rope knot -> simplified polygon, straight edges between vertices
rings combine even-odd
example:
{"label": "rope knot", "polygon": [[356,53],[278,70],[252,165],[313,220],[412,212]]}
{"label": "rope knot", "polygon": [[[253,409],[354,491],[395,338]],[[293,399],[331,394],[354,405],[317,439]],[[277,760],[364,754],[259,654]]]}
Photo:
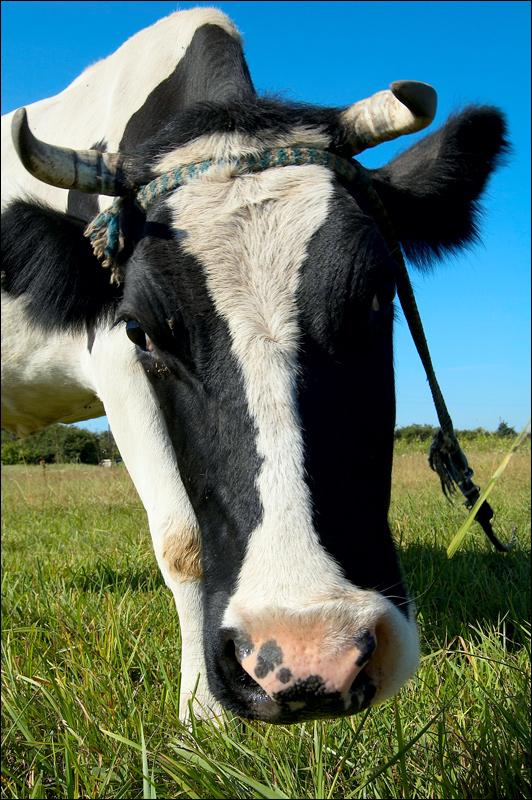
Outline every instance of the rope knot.
{"label": "rope knot", "polygon": [[440,480],[442,490],[446,498],[452,503],[451,497],[458,487],[468,497],[464,489],[466,482],[471,485],[471,479],[474,474],[473,470],[469,467],[467,459],[460,446],[453,430],[451,434],[444,434],[440,428],[433,438],[429,453],[429,464],[432,470],[436,472]]}
{"label": "rope knot", "polygon": [[121,268],[119,261],[119,255],[126,245],[123,230],[124,198],[116,198],[110,208],[101,213],[85,228],[84,235],[89,239],[95,255],[103,267],[112,269],[111,282],[119,285],[122,281]]}

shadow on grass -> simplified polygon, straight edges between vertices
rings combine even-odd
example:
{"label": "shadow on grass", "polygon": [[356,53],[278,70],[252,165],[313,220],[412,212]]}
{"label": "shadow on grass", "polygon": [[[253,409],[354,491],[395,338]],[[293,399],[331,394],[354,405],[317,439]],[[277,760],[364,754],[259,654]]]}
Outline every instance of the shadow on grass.
{"label": "shadow on grass", "polygon": [[165,585],[164,580],[156,565],[140,565],[132,563],[124,567],[114,568],[108,566],[104,561],[97,561],[87,566],[83,565],[72,572],[71,576],[67,581],[68,589],[76,589],[86,592],[101,592],[102,590],[114,592],[122,592],[126,589],[142,592],[151,592]]}
{"label": "shadow on grass", "polygon": [[480,552],[472,549],[459,550],[450,561],[447,556],[446,548],[412,543],[401,550],[401,561],[410,593],[416,604],[418,615],[423,618],[422,626],[426,628],[430,623],[430,633],[439,637],[463,635],[466,628],[470,636],[472,624],[485,623],[497,629],[503,617],[507,616],[506,635],[511,640],[514,632],[511,620],[530,621],[530,552],[519,548],[504,554],[493,551]]}

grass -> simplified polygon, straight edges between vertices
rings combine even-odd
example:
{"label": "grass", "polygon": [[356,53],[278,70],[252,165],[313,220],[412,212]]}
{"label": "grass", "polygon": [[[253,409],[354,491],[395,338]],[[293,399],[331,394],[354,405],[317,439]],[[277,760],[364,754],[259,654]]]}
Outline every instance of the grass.
{"label": "grass", "polygon": [[[495,529],[503,539],[517,523],[517,548],[504,556],[494,551],[477,525],[450,562],[445,550],[466,511],[447,504],[419,446],[399,444],[396,450],[391,514],[408,583],[417,603],[423,656],[417,676],[393,699],[368,712],[344,720],[277,727],[228,719],[223,724],[197,723],[186,729],[178,721],[179,665],[179,628],[173,600],[156,569],[144,511],[124,468],[69,466],[3,468],[2,561],[2,798],[153,798],[157,797],[238,798],[396,798],[518,798],[530,796],[530,486],[529,445],[517,453],[489,499],[496,511]],[[484,487],[505,454],[492,445],[466,448],[478,482]]]}

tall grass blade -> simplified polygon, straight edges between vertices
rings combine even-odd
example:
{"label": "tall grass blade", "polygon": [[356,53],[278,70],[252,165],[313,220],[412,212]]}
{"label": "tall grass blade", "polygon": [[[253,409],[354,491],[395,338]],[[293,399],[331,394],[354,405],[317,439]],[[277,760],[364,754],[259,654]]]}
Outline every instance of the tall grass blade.
{"label": "tall grass blade", "polygon": [[475,520],[475,517],[483,503],[489,495],[497,482],[507,467],[514,453],[526,436],[531,423],[530,417],[522,431],[517,437],[489,482],[470,512],[468,516],[448,546],[447,553],[448,558],[451,559],[459,548],[472,524]]}
{"label": "tall grass blade", "polygon": [[148,777],[148,760],[142,719],[139,711],[138,717],[139,733],[141,743],[142,763],[143,787],[143,797],[147,800],[152,800],[157,797]]}

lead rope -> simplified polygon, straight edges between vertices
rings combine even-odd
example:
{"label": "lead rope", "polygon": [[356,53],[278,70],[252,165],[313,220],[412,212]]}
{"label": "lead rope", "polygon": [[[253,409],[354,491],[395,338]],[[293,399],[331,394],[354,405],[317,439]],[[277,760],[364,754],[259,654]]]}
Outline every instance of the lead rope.
{"label": "lead rope", "polygon": [[[458,487],[464,496],[466,507],[471,510],[481,495],[479,487],[472,482],[474,472],[460,446],[455,431],[433,368],[429,350],[414,294],[400,245],[392,227],[389,217],[377,192],[368,180],[360,183],[378,216],[379,227],[398,266],[397,293],[410,331],[425,371],[441,427],[432,439],[429,455],[429,465],[438,474],[445,497],[452,503],[451,497]],[[502,552],[508,552],[515,544],[515,528],[508,546],[504,545],[494,533],[491,524],[494,513],[490,505],[484,500],[475,517],[496,549]]]}

